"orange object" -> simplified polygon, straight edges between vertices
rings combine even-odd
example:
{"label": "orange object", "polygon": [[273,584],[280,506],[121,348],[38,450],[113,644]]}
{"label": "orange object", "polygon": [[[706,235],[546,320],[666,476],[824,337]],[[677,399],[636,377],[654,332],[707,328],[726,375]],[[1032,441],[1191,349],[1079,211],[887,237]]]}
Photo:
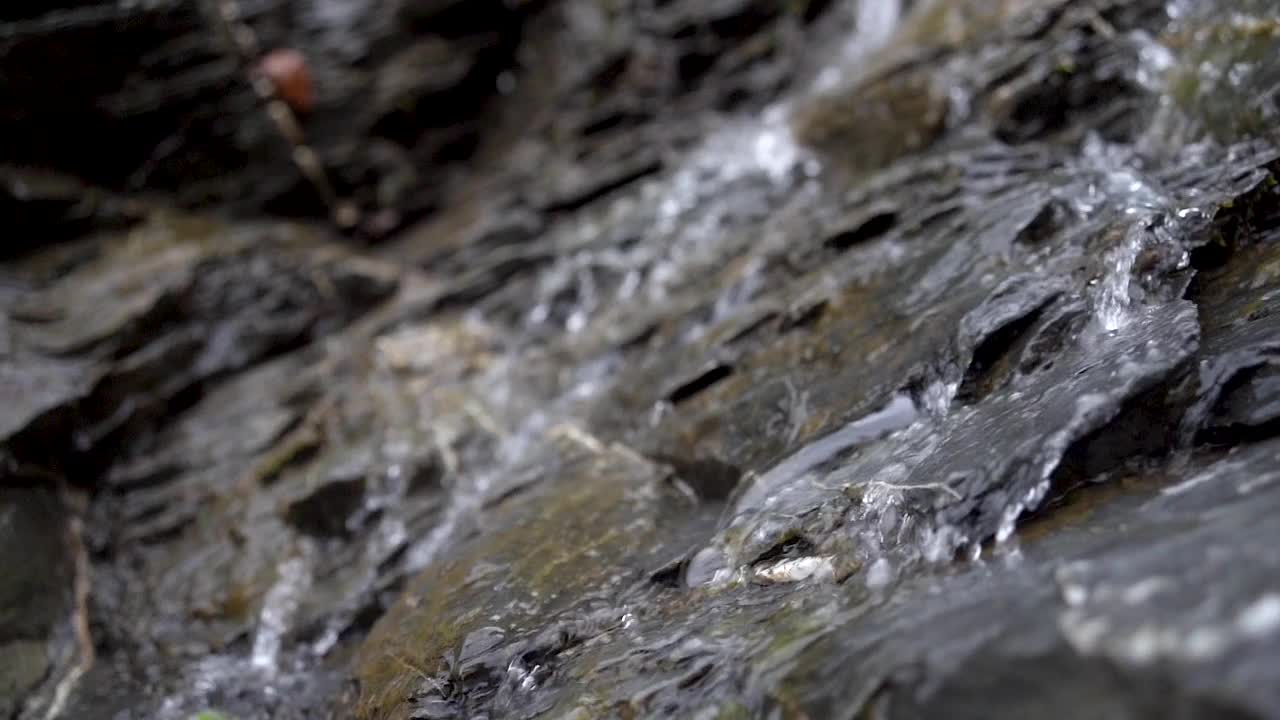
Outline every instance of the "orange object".
{"label": "orange object", "polygon": [[313,84],[305,57],[297,50],[284,48],[271,51],[262,57],[258,63],[257,69],[272,82],[278,95],[294,112],[302,114],[309,113],[312,109],[315,101]]}

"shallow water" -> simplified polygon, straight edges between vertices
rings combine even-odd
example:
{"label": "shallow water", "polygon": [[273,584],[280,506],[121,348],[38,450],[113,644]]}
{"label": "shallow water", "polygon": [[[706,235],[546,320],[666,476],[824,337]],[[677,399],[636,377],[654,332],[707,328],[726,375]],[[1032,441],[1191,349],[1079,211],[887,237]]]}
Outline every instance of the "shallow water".
{"label": "shallow water", "polygon": [[[408,232],[382,259],[434,258],[425,268],[372,262],[295,231],[202,226],[164,217],[122,238],[95,241],[92,262],[29,261],[11,273],[42,290],[7,313],[0,380],[32,378],[48,354],[93,368],[111,383],[52,383],[5,435],[18,435],[52,408],[90,408],[98,425],[77,429],[87,447],[111,447],[88,516],[94,582],[89,616],[99,652],[61,716],[188,718],[214,708],[234,718],[351,717],[1009,717],[1058,711],[1069,701],[1105,716],[1275,714],[1279,641],[1274,564],[1274,363],[1277,355],[1276,144],[1254,121],[1274,118],[1272,66],[1259,53],[1279,43],[1266,4],[1197,2],[1081,3],[1033,0],[992,4],[839,2],[811,32],[790,85],[738,112],[695,103],[618,136],[657,155],[657,168],[581,204],[533,201],[555,184],[573,187],[595,172],[574,141],[550,140],[544,178],[500,166],[492,183],[527,201],[506,225],[499,209],[462,233]],[[198,369],[199,392],[153,382],[188,360]],[[134,336],[152,317],[166,318],[164,344]],[[368,313],[336,317],[332,293]],[[315,14],[338,30],[357,15]]]}

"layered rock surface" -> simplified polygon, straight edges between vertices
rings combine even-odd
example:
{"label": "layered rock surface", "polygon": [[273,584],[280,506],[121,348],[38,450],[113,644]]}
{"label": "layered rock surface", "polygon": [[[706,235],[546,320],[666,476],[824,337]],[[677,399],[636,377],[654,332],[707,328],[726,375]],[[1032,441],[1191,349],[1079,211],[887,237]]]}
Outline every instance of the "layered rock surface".
{"label": "layered rock surface", "polygon": [[[407,188],[433,196],[410,211],[354,160],[326,161],[364,209],[435,213],[369,250],[303,224],[233,221],[158,209],[199,183],[151,184],[146,200],[62,157],[27,148],[50,166],[109,186],[92,192],[58,175],[32,192],[32,169],[16,170],[0,203],[36,230],[0,271],[1,535],[11,576],[0,582],[0,716],[186,718],[214,708],[234,718],[659,717],[1274,717],[1280,704],[1280,621],[1277,349],[1280,345],[1280,146],[1274,133],[1278,23],[1262,0],[1203,2],[583,3],[511,4],[490,27],[456,2],[405,3],[392,18],[352,3],[340,34],[317,1],[245,7],[258,33],[333,52],[318,63],[317,148],[392,143]],[[41,19],[65,30],[88,10],[32,8],[0,40],[42,48]],[[456,105],[475,150],[440,160],[467,142],[433,124],[440,96],[474,92],[484,105]],[[213,172],[214,184],[295,178],[285,155]],[[395,106],[392,114],[325,126],[330,110]],[[371,73],[344,86],[326,73]]]}

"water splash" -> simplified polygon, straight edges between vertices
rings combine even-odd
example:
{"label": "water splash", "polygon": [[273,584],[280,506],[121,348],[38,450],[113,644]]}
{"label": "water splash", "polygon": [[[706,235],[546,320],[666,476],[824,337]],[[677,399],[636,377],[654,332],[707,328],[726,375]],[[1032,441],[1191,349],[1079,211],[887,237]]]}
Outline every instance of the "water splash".
{"label": "water splash", "polygon": [[[531,309],[520,308],[531,326],[554,324],[576,334],[590,335],[597,322],[615,322],[618,303],[641,303],[656,308],[703,281],[709,271],[720,268],[735,246],[748,250],[748,230],[762,223],[780,203],[797,201],[794,190],[818,172],[816,157],[797,143],[788,121],[788,105],[778,104],[766,109],[758,119],[728,121],[683,155],[671,171],[638,185],[635,190],[567,221],[553,230],[548,241],[559,249],[556,259],[539,275]],[[748,267],[744,286],[723,298],[716,311],[722,313],[751,298]],[[643,228],[644,242],[635,242],[635,235],[609,232],[609,228]]]}
{"label": "water splash", "polygon": [[1049,480],[1045,479],[1027,491],[1022,497],[1010,502],[1003,512],[995,537],[997,543],[1005,543],[1012,537],[1020,517],[1027,510],[1036,508],[1046,495],[1051,485]]}
{"label": "water splash", "polygon": [[1102,277],[1097,286],[1096,302],[1098,323],[1104,331],[1111,332],[1121,329],[1128,323],[1130,316],[1130,292],[1134,267],[1143,244],[1143,230],[1137,226],[1133,226],[1125,233],[1120,242],[1107,253]]}
{"label": "water splash", "polygon": [[950,382],[940,380],[927,384],[921,395],[921,405],[924,413],[935,420],[940,420],[945,418],[949,412],[959,388],[959,383],[954,381]]}
{"label": "water splash", "polygon": [[879,557],[872,564],[866,574],[865,583],[868,589],[875,591],[886,589],[895,579],[896,571],[891,561],[885,557]]}
{"label": "water splash", "polygon": [[760,477],[741,495],[736,504],[736,512],[741,513],[751,510],[772,507],[789,491],[803,488],[803,479],[807,477],[812,480],[817,469],[839,459],[843,454],[913,424],[918,419],[918,411],[910,396],[900,394],[895,396],[882,408],[806,445],[780,462]]}
{"label": "water splash", "polygon": [[837,60],[823,69],[813,82],[813,91],[822,92],[831,90],[838,86],[850,69],[858,67],[872,53],[888,44],[901,22],[903,14],[902,0],[859,0],[856,5],[853,30],[844,40],[838,51]]}
{"label": "water splash", "polygon": [[312,581],[313,567],[313,553],[309,543],[303,542],[297,555],[281,562],[277,570],[277,580],[268,591],[260,611],[250,658],[251,666],[273,677],[279,670],[279,658],[284,637],[289,631],[302,600]]}
{"label": "water splash", "polygon": [[1083,145],[1081,158],[1073,171],[1089,179],[1081,194],[1073,200],[1077,210],[1083,217],[1095,217],[1103,209],[1119,213],[1126,225],[1113,245],[1105,251],[1101,272],[1095,283],[1094,301],[1098,326],[1105,332],[1113,332],[1125,326],[1131,318],[1131,291],[1135,264],[1154,227],[1170,217],[1176,217],[1176,206],[1169,192],[1158,181],[1141,170],[1141,161],[1132,147],[1109,143],[1096,134],[1090,134]]}

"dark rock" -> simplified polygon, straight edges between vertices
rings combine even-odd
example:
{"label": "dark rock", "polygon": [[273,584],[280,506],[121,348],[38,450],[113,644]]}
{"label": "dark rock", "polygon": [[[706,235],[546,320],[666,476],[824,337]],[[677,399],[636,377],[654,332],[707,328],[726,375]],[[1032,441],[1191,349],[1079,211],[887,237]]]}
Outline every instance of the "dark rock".
{"label": "dark rock", "polygon": [[349,534],[351,523],[357,513],[363,506],[366,490],[366,483],[364,477],[343,478],[339,477],[324,482],[304,496],[290,503],[285,512],[285,517],[288,522],[306,534],[321,537],[343,537]]}
{"label": "dark rock", "polygon": [[[251,102],[246,82],[237,82],[237,67],[196,5],[179,2],[161,2],[142,7],[107,0],[89,3],[73,2],[46,5],[39,14],[5,22],[0,30],[5,70],[4,104],[0,111],[12,133],[9,162],[44,165],[117,189],[125,189],[129,177],[152,161],[199,163],[197,147],[181,148],[192,154],[181,157],[163,156],[175,144],[170,138],[220,136],[212,112],[229,84],[234,90],[223,108],[244,107]],[[235,152],[227,148],[222,157],[225,164]],[[277,152],[278,163],[287,162],[287,155]],[[205,155],[205,162],[217,163],[217,156]],[[113,137],[113,142],[103,145],[100,138]]]}
{"label": "dark rock", "polygon": [[[371,111],[375,127],[381,127],[386,133],[388,123],[397,122],[408,128],[420,128],[424,126],[447,125],[459,119],[446,114],[456,112],[458,108],[449,108],[450,98],[443,94],[460,86],[477,64],[472,50],[438,38],[426,38],[416,42],[390,58],[377,79]],[[395,121],[391,117],[398,114],[407,116]],[[435,106],[422,107],[427,102]]]}
{"label": "dark rock", "polygon": [[0,223],[6,227],[8,238],[0,252],[0,258],[15,256],[57,240],[68,240],[95,230],[121,229],[141,220],[145,210],[141,203],[126,201],[85,185],[73,178],[47,172],[3,167],[0,171]]}
{"label": "dark rock", "polygon": [[91,366],[83,362],[51,360],[40,356],[15,357],[7,354],[0,362],[0,395],[7,409],[0,430],[0,441],[9,446],[20,433],[34,425],[58,425],[57,413],[88,396],[94,382]]}
{"label": "dark rock", "polygon": [[[568,446],[561,478],[499,510],[507,518],[497,533],[478,538],[475,544],[441,563],[411,586],[402,600],[376,625],[361,663],[362,713],[373,717],[400,715],[399,707],[432,707],[447,699],[466,712],[485,705],[494,691],[502,697],[509,667],[523,666],[517,685],[534,664],[545,667],[560,655],[619,621],[608,610],[598,619],[575,620],[571,610],[585,593],[604,603],[614,602],[664,556],[690,542],[700,516],[688,498],[663,483],[661,469],[623,447]],[[442,696],[430,676],[438,674],[461,686]],[[405,677],[398,662],[407,662],[425,669],[426,677]],[[645,537],[642,543],[620,531],[625,516],[627,526]],[[489,615],[499,611],[503,626],[490,626]],[[569,618],[563,626],[555,624],[557,614]]]}
{"label": "dark rock", "polygon": [[[1023,353],[1032,340],[1032,329],[1046,309],[1060,294],[1062,287],[1037,277],[1014,276],[997,287],[989,298],[962,319],[957,340],[959,356],[971,358],[956,395],[958,402],[971,403],[988,395],[1007,380],[1015,357]],[[1025,360],[1020,367],[1028,367]]]}
{"label": "dark rock", "polygon": [[920,71],[893,74],[818,95],[796,110],[793,121],[798,138],[833,158],[838,165],[859,174],[881,168],[900,158],[922,150],[935,141],[944,130],[948,111],[948,100],[933,78]]}
{"label": "dark rock", "polygon": [[580,208],[611,193],[659,172],[662,167],[654,147],[634,144],[630,140],[608,143],[593,149],[592,155],[584,162],[577,160],[549,169],[544,185],[532,199],[534,205],[546,211],[567,211]]}
{"label": "dark rock", "polygon": [[1246,377],[1233,380],[1235,387],[1227,390],[1219,403],[1213,419],[1213,426],[1227,428],[1235,426],[1242,428],[1262,429],[1280,419],[1280,379],[1276,366],[1271,364],[1247,373]]}
{"label": "dark rock", "polygon": [[891,206],[881,209],[862,210],[854,219],[841,222],[836,230],[825,242],[830,248],[840,251],[847,250],[855,245],[875,239],[889,232],[897,225],[898,219],[897,214]]}
{"label": "dark rock", "polygon": [[132,428],[150,426],[198,394],[207,383],[339,327],[394,289],[397,276],[385,266],[352,258],[311,238],[298,228],[264,226],[234,230],[195,218],[155,217],[131,233],[95,239],[96,257],[15,301],[10,309],[12,350],[0,361],[2,386],[18,412],[7,414],[2,445],[15,462],[48,465],[52,458],[104,449]]}
{"label": "dark rock", "polygon": [[[885,605],[824,634],[788,672],[787,695],[808,713],[820,715],[840,707],[880,707],[896,718],[945,710],[972,717],[980,705],[997,716],[1018,717],[1063,692],[1101,716],[1130,717],[1192,711],[1230,717],[1265,717],[1275,692],[1248,669],[1256,659],[1274,651],[1273,637],[1236,629],[1238,619],[1270,615],[1271,595],[1259,586],[1271,563],[1259,545],[1234,546],[1232,563],[1214,563],[1216,539],[1232,534],[1237,522],[1268,532],[1258,521],[1275,501],[1273,473],[1261,468],[1275,452],[1274,444],[1249,448],[1236,458],[1208,462],[1191,470],[1183,483],[1153,494],[1150,489],[1087,510],[1084,518],[1023,545],[1024,558],[1040,565],[1028,575],[1026,565],[995,563],[972,567],[939,587],[914,593],[910,606]],[[970,693],[984,687],[1002,698],[997,702]],[[1219,484],[1227,474],[1247,468],[1236,483]],[[988,670],[982,679],[969,675],[978,667]],[[1245,485],[1251,490],[1219,504]],[[1219,614],[1210,606],[1234,608]],[[989,632],[993,620],[1000,632]]]}
{"label": "dark rock", "polygon": [[79,522],[52,488],[13,485],[21,479],[5,472],[0,490],[0,561],[6,572],[0,587],[0,713],[13,718],[33,718],[60,711],[60,705],[84,668],[93,661],[83,604],[88,572],[74,524]]}
{"label": "dark rock", "polygon": [[[237,26],[223,21],[221,3],[206,9],[186,2],[165,2],[139,7],[110,0],[55,4],[34,15],[0,22],[0,45],[6,62],[4,97],[13,99],[0,109],[10,129],[14,150],[5,161],[61,171],[114,191],[146,190],[171,197],[184,206],[228,205],[244,210],[316,215],[326,211],[324,195],[294,165],[292,139],[271,119],[265,103],[253,92],[247,68],[256,61],[236,39]],[[335,13],[306,0],[263,3],[232,2],[259,49],[293,48],[306,62],[315,85],[315,102],[304,122],[306,138],[327,159],[339,145],[355,143],[363,148],[380,135],[395,138],[412,157],[422,129],[408,132],[406,124],[424,122],[435,128],[475,123],[485,100],[494,94],[494,76],[509,63],[520,15],[498,2],[485,14],[464,13],[474,21],[461,39],[421,43],[395,15],[367,2]],[[451,12],[427,13],[440,32],[457,34],[463,28]],[[360,185],[336,187],[340,195],[360,196],[380,180],[366,178]],[[111,148],[101,148],[88,138],[113,137]],[[393,209],[412,209],[412,203],[401,199]],[[32,205],[26,215],[51,212]],[[76,215],[84,215],[90,206],[82,201]],[[320,171],[338,174],[341,165]]]}
{"label": "dark rock", "polygon": [[940,446],[910,474],[905,487],[914,488],[911,501],[930,508],[929,514],[953,525],[969,541],[981,541],[993,536],[1008,537],[1020,512],[1035,508],[1048,492],[1050,477],[1070,445],[1114,418],[1125,401],[1160,382],[1195,351],[1199,333],[1192,307],[1175,305],[1136,320],[1121,336],[1082,341],[1078,360],[1067,358],[1040,376],[1034,375],[987,400],[982,409],[967,416],[954,436],[944,438]]}
{"label": "dark rock", "polygon": [[[1210,326],[1198,371],[1200,396],[1183,421],[1184,434],[1201,433],[1205,439],[1230,442],[1241,435],[1272,432],[1277,414],[1275,399],[1275,361],[1280,348],[1280,315],[1270,310],[1271,300],[1278,286],[1269,269],[1272,250],[1268,245],[1241,252],[1222,268],[1208,273],[1199,281],[1208,288],[1200,294],[1204,307],[1215,314],[1215,322]],[[1240,283],[1235,290],[1227,291],[1227,283]]]}

